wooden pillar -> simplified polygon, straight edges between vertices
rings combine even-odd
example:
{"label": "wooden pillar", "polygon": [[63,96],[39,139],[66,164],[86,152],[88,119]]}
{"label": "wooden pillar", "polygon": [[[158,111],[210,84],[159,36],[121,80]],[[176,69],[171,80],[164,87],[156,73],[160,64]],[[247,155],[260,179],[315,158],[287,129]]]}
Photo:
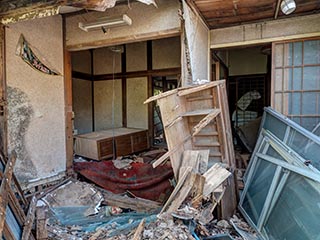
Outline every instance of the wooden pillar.
{"label": "wooden pillar", "polygon": [[[154,133],[153,124],[154,126],[153,117],[153,109],[154,103],[150,103],[149,105],[148,103],[148,126],[149,142],[152,147],[153,143],[153,137]],[[152,42],[153,41],[149,40],[147,42],[147,70],[148,72],[152,71],[153,67],[153,63],[152,60],[153,56],[152,51]],[[150,74],[148,74],[148,97],[149,99],[152,95],[153,97],[153,82],[152,75]]]}
{"label": "wooden pillar", "polygon": [[6,85],[6,80],[5,59],[5,29],[4,25],[0,24],[0,135],[1,133],[0,142],[0,151],[2,151],[6,157],[7,155],[8,157],[7,138],[7,106]]}
{"label": "wooden pillar", "polygon": [[66,40],[65,36],[66,28],[65,18],[63,16],[63,27],[62,25],[63,31],[63,40],[64,62],[64,90],[65,106],[66,136],[66,169],[69,170],[72,168],[73,164],[73,131],[72,120],[73,116],[72,103],[72,76],[71,57],[70,52],[66,50]]}
{"label": "wooden pillar", "polygon": [[127,127],[127,80],[126,75],[125,77],[127,71],[126,56],[126,45],[124,45],[124,50],[121,55],[121,63],[122,79],[122,125],[123,127]]}

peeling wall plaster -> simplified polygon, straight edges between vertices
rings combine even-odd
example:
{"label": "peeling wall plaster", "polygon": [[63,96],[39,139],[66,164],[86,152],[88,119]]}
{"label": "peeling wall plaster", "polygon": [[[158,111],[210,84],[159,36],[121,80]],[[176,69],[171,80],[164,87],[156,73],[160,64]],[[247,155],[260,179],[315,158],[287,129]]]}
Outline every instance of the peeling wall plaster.
{"label": "peeling wall plaster", "polygon": [[30,100],[27,94],[18,88],[7,86],[8,112],[8,148],[9,152],[16,150],[18,160],[15,166],[15,172],[18,178],[18,179],[23,180],[38,176],[34,165],[30,159],[30,156],[26,148],[25,137],[32,117],[34,113],[33,109],[31,105]]}

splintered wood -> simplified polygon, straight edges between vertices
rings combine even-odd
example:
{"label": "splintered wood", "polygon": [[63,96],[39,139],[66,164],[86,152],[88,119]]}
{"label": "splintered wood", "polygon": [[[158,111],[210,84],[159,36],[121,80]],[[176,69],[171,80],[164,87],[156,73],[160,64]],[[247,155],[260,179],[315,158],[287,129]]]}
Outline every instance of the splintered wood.
{"label": "splintered wood", "polygon": [[[221,203],[221,212],[222,217],[230,217],[236,207],[236,196],[235,191],[234,178],[230,177],[234,172],[235,159],[227,98],[225,80],[220,80],[201,85],[176,89],[152,97],[145,101],[145,104],[156,100],[160,109],[168,148],[168,152],[153,163],[153,167],[157,167],[169,158],[176,178],[178,182],[177,186],[162,210],[163,211],[167,210],[172,211],[178,209],[184,200],[191,195],[192,199],[192,205],[197,205],[202,198],[208,198],[218,187],[224,183],[225,187],[218,199],[222,198]],[[198,183],[201,179],[205,179],[204,186],[200,187]],[[198,190],[196,195],[192,190],[198,184]],[[223,198],[224,193],[227,197]],[[215,207],[216,202],[212,203]]]}
{"label": "splintered wood", "polygon": [[216,162],[203,176],[205,177],[206,181],[204,187],[203,194],[206,198],[207,197],[218,187],[231,175],[231,173],[217,163]]}

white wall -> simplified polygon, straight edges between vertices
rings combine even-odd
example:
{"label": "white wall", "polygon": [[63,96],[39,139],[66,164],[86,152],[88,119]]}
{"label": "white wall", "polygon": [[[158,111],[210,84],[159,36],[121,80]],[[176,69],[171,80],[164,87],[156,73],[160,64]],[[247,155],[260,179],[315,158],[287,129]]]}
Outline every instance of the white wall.
{"label": "white wall", "polygon": [[63,76],[53,76],[42,73],[32,68],[19,57],[15,53],[20,34],[24,35],[26,40],[30,43],[32,48],[37,52],[40,59],[46,59],[56,69],[63,74],[63,52],[62,29],[62,18],[59,16],[39,19],[12,24],[6,29],[6,76],[8,88],[9,112],[8,131],[9,129],[9,150],[15,149],[18,153],[18,159],[15,168],[16,175],[22,184],[30,179],[45,178],[49,176],[54,175],[65,170],[66,166],[65,117],[64,88],[64,81]]}

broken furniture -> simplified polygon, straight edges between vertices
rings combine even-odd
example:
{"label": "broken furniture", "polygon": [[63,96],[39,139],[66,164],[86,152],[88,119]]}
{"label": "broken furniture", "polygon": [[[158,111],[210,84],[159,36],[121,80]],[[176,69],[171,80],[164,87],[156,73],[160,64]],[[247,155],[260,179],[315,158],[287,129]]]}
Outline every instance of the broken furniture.
{"label": "broken furniture", "polygon": [[33,210],[34,207],[31,201],[30,205],[28,215],[26,216],[24,208],[28,208],[28,203],[25,198],[19,185],[13,173],[13,169],[15,164],[16,158],[16,154],[13,150],[8,161],[1,152],[0,155],[0,177],[1,181],[0,192],[0,237],[4,239],[14,239],[18,240],[35,239],[31,232],[32,222],[31,222]]}
{"label": "broken furniture", "polygon": [[148,131],[144,129],[124,128],[116,128],[114,129],[104,130],[75,136],[75,154],[92,159],[97,160],[101,160],[113,157],[116,158],[116,156],[123,156],[148,149],[149,148]]}
{"label": "broken furniture", "polygon": [[[156,161],[153,165],[155,167],[163,163],[169,156],[176,179],[180,179],[179,171],[181,167],[185,167],[189,164],[183,161],[182,157],[185,150],[209,150],[209,157],[208,166],[210,169],[216,162],[227,168],[233,173],[235,165],[235,161],[228,107],[225,80],[220,80],[201,85],[198,85],[175,89],[152,97],[145,101],[146,104],[156,100],[160,108],[167,143],[169,151]],[[229,185],[222,200],[221,205],[222,216],[231,216],[236,204],[234,181],[233,175],[228,180]]]}
{"label": "broken furniture", "polygon": [[260,135],[250,162],[250,164],[245,176],[245,187],[239,203],[239,207],[246,219],[260,234],[263,239],[320,239],[319,230],[320,208],[319,204],[320,194],[320,174],[319,170],[320,138],[300,126],[284,116],[276,112],[270,108],[266,108],[262,121]]}

